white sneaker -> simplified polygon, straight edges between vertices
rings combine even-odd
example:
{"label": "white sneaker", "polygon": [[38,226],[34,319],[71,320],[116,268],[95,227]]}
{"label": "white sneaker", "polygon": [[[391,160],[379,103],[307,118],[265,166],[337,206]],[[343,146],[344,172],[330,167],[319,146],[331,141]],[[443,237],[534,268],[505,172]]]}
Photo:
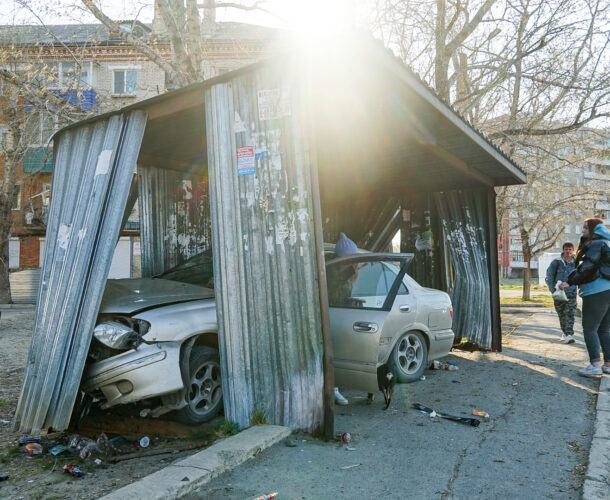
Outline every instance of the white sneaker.
{"label": "white sneaker", "polygon": [[571,335],[563,335],[561,341],[562,343],[567,344],[571,344],[575,343],[575,340],[573,336]]}
{"label": "white sneaker", "polygon": [[339,391],[338,387],[335,387],[334,390],[335,403],[343,406],[348,405],[348,401]]}
{"label": "white sneaker", "polygon": [[601,365],[591,365],[591,364],[579,370],[578,369],[578,374],[584,377],[592,378],[600,376],[603,374],[602,367]]}

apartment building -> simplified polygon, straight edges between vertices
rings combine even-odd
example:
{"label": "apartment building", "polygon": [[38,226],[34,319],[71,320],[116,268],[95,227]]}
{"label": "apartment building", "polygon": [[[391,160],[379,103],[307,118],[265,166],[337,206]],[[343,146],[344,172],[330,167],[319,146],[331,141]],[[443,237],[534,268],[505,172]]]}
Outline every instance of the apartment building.
{"label": "apartment building", "polygon": [[[39,81],[48,90],[88,112],[100,113],[164,93],[173,87],[163,70],[145,56],[135,47],[114,36],[101,23],[75,25],[27,26],[0,26],[0,53],[5,52],[1,64],[31,82]],[[0,176],[4,171],[5,151],[10,140],[7,105],[16,99],[21,103],[19,120],[23,120],[23,136],[27,142],[14,188],[11,236],[9,246],[9,267],[16,271],[29,270],[10,282],[18,294],[27,296],[24,300],[31,301],[36,287],[45,244],[46,217],[51,195],[52,171],[52,134],[66,124],[58,114],[47,110],[42,106],[35,108],[28,103],[27,96],[15,94],[15,87],[0,78]],[[211,26],[203,41],[203,49],[206,55],[204,74],[206,79],[254,62],[273,52],[278,31],[241,23],[218,23]],[[139,251],[138,238],[139,231],[137,215],[127,224],[117,250],[120,254],[111,272],[111,277],[124,277],[132,272],[137,263]],[[164,56],[170,58],[171,45],[158,17],[150,25],[131,20],[122,22],[122,27],[154,47]]]}

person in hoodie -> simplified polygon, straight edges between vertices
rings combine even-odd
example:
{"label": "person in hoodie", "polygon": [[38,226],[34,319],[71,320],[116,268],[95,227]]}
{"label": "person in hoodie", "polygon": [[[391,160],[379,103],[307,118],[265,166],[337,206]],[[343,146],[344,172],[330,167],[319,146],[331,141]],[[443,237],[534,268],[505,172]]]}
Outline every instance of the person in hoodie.
{"label": "person in hoodie", "polygon": [[[583,333],[590,361],[589,365],[579,370],[579,375],[586,377],[595,377],[600,376],[604,373],[610,374],[610,231],[599,218],[587,218],[584,223],[581,240],[578,249],[575,264],[576,268],[568,277],[568,285],[578,285],[583,304],[582,311],[582,319]],[[602,364],[600,353],[600,348],[603,353],[604,363]]]}
{"label": "person in hoodie", "polygon": [[567,242],[563,244],[561,256],[553,260],[548,267],[546,274],[546,283],[551,293],[555,291],[556,284],[560,281],[559,288],[564,290],[568,300],[564,301],[554,300],[554,306],[559,318],[562,332],[561,343],[571,344],[575,342],[573,329],[575,312],[577,305],[577,291],[576,286],[569,286],[566,279],[575,268],[574,253],[574,244]]}

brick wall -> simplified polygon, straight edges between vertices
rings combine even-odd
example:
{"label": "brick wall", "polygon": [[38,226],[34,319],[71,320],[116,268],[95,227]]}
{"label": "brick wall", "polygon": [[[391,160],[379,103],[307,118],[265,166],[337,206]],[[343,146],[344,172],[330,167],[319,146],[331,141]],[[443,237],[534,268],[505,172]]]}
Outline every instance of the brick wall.
{"label": "brick wall", "polygon": [[20,268],[39,268],[40,250],[40,242],[38,236],[27,236],[20,239],[20,255],[19,264]]}

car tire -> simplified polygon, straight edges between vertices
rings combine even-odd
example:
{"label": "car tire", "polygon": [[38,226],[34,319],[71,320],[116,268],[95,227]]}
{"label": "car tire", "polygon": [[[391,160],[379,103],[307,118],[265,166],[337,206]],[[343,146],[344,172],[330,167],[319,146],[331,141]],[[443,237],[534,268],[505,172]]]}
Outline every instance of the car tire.
{"label": "car tire", "polygon": [[396,344],[390,356],[388,364],[391,370],[395,375],[399,383],[410,383],[419,380],[423,373],[427,364],[427,346],[423,333],[416,331],[410,331],[403,335]]}
{"label": "car tire", "polygon": [[181,422],[191,425],[199,425],[212,419],[219,413],[222,407],[222,393],[219,354],[218,350],[207,346],[194,346],[191,352],[189,364],[189,383],[185,397],[188,405],[177,411],[177,417]]}

